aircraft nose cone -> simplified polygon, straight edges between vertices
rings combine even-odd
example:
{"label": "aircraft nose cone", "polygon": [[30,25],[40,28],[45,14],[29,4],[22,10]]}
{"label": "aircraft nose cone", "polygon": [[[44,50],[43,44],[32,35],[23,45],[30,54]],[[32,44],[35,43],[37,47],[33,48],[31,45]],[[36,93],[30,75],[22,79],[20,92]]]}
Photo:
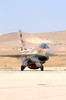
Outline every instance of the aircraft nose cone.
{"label": "aircraft nose cone", "polygon": [[55,56],[56,55],[54,51],[52,50],[47,50],[46,55],[49,56]]}

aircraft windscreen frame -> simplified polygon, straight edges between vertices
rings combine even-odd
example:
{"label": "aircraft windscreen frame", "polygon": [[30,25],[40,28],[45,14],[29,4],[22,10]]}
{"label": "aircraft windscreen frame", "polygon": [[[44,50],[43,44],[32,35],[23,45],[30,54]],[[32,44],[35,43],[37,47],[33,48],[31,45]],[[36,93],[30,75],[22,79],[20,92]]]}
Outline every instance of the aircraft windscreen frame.
{"label": "aircraft windscreen frame", "polygon": [[42,45],[41,43],[39,47],[43,49],[49,49],[49,48],[48,44],[44,43],[42,43]]}

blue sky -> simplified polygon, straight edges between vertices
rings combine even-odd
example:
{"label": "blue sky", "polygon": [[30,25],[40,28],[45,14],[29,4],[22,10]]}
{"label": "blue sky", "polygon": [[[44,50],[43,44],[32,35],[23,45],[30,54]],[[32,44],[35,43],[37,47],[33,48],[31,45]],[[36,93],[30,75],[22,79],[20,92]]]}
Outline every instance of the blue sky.
{"label": "blue sky", "polygon": [[25,32],[32,33],[49,32],[60,31],[66,30],[66,0],[0,0],[0,33],[5,33],[16,32],[20,29],[21,29]]}

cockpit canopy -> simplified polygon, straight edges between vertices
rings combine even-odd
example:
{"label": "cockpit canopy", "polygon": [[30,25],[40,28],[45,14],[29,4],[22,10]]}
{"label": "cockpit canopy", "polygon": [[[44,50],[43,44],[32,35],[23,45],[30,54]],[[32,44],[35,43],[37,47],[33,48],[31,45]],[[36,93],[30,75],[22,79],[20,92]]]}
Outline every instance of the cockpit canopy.
{"label": "cockpit canopy", "polygon": [[44,43],[42,43],[42,45],[41,43],[39,47],[43,49],[49,49],[49,48],[48,44]]}

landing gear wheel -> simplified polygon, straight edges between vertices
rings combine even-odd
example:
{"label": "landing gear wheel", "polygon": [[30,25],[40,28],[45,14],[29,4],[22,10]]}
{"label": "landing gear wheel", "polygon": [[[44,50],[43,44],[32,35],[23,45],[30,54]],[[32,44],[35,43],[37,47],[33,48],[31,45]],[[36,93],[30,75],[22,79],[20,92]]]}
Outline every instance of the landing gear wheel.
{"label": "landing gear wheel", "polygon": [[22,65],[21,67],[21,71],[23,71],[25,68],[26,67]]}
{"label": "landing gear wheel", "polygon": [[40,68],[42,72],[44,70],[44,68],[42,64]]}

